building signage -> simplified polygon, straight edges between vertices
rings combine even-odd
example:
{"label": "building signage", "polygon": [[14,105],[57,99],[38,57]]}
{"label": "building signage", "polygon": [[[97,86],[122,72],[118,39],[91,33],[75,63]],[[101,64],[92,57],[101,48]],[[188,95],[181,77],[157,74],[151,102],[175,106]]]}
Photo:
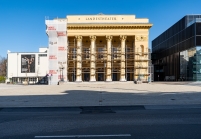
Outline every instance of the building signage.
{"label": "building signage", "polygon": [[86,20],[116,20],[116,17],[86,17]]}

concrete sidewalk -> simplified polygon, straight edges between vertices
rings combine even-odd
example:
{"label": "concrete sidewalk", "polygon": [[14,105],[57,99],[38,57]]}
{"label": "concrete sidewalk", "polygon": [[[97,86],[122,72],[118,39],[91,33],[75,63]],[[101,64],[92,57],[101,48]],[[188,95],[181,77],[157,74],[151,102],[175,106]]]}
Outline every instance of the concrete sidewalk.
{"label": "concrete sidewalk", "polygon": [[0,84],[0,108],[7,107],[60,107],[83,106],[118,106],[141,105],[190,105],[201,104],[201,82],[156,82],[149,84],[144,83],[142,84],[135,84],[132,82],[124,82],[126,83],[118,82],[110,82],[112,83],[101,82],[91,83],[87,82],[85,83],[65,83],[62,85],[54,85],[50,86],[44,85],[12,85]]}

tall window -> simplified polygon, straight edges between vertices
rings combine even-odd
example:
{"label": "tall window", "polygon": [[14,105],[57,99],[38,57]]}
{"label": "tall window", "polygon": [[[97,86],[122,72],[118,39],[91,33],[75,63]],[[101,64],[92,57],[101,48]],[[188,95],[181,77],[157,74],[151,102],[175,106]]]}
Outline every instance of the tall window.
{"label": "tall window", "polygon": [[117,59],[117,57],[118,49],[114,47],[113,46],[112,52],[113,50],[113,56],[112,54],[113,58],[113,59]]}
{"label": "tall window", "polygon": [[130,52],[131,52],[130,48],[126,48],[126,58],[130,58]]}
{"label": "tall window", "polygon": [[72,51],[72,55],[73,53],[72,58],[76,58],[76,48],[73,48]]}
{"label": "tall window", "polygon": [[142,57],[144,54],[144,47],[145,46],[141,45],[141,51]]}
{"label": "tall window", "polygon": [[103,48],[98,48],[98,58],[101,58],[99,59],[103,58]]}
{"label": "tall window", "polygon": [[40,65],[40,57],[47,57],[47,54],[39,54],[38,57],[38,65]]}
{"label": "tall window", "polygon": [[84,53],[84,57],[85,59],[89,59],[89,48],[85,48],[83,49]]}

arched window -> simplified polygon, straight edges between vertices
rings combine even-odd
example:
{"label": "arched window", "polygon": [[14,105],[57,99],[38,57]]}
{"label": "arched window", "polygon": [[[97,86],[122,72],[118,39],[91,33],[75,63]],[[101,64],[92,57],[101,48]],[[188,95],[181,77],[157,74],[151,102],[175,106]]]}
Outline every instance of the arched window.
{"label": "arched window", "polygon": [[141,53],[143,57],[144,54],[144,46],[143,45],[139,46],[141,47]]}

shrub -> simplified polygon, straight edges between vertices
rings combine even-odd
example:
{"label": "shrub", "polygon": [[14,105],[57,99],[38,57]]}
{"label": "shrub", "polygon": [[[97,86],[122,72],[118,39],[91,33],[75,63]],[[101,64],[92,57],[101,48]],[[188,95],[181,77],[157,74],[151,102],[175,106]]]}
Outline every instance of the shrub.
{"label": "shrub", "polygon": [[5,83],[6,78],[4,76],[0,76],[0,83]]}

